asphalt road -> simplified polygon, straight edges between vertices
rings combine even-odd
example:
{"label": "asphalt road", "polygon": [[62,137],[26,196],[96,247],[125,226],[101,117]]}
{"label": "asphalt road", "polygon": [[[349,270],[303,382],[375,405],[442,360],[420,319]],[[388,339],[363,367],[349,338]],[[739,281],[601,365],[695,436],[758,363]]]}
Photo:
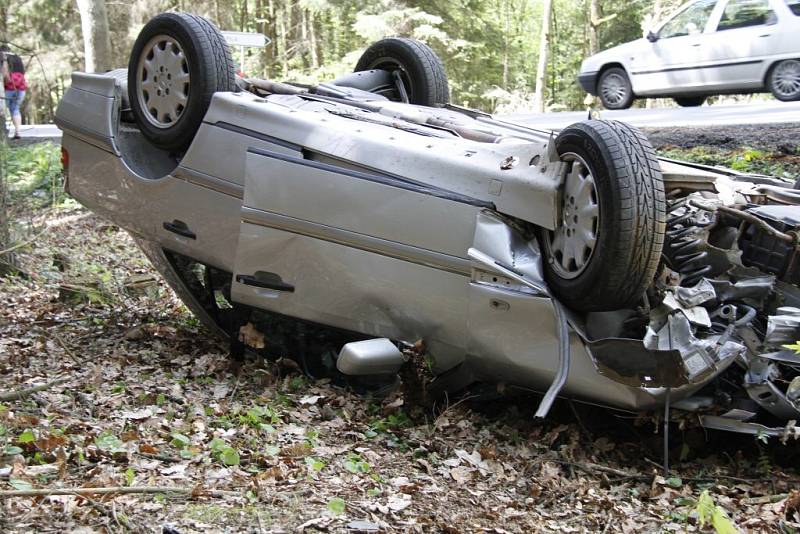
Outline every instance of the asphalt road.
{"label": "asphalt road", "polygon": [[[44,124],[42,125],[24,125],[21,127],[20,136],[23,138],[61,138],[61,132],[54,124]],[[9,129],[9,134],[13,136],[13,127]]]}
{"label": "asphalt road", "polygon": [[[613,111],[600,110],[601,118],[621,120],[635,126],[655,128],[666,127],[700,127],[707,126],[800,123],[800,102],[787,103],[776,101],[744,105],[707,105],[696,108],[669,108],[633,109]],[[587,112],[560,112],[543,114],[529,113],[521,113],[497,116],[500,118],[536,128],[548,130],[558,130],[587,117]],[[20,133],[23,138],[61,138],[61,132],[52,123],[43,125],[24,125]]]}
{"label": "asphalt road", "polygon": [[[800,102],[790,102],[771,101],[763,103],[743,105],[706,105],[695,108],[664,108],[619,110],[615,111],[600,110],[600,118],[613,119],[623,121],[638,127],[696,127],[722,125],[800,123]],[[544,114],[522,113],[506,115],[501,117],[534,128],[550,130],[561,129],[573,123],[587,118],[587,112],[561,112]]]}

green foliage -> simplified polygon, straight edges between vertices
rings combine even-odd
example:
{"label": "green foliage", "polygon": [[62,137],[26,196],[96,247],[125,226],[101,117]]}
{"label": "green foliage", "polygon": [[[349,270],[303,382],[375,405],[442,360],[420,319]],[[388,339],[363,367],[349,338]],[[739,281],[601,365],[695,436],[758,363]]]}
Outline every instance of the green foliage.
{"label": "green foliage", "polygon": [[696,504],[695,511],[697,513],[700,526],[702,528],[709,524],[712,526],[717,534],[738,534],[738,530],[728,516],[724,509],[717,505],[709,495],[708,490],[704,490],[701,494]]}
{"label": "green foliage", "polygon": [[790,179],[794,179],[800,172],[800,157],[788,158],[784,154],[771,153],[747,147],[733,150],[720,149],[716,147],[697,146],[690,149],[672,147],[660,150],[659,154],[664,157],[684,160],[705,165],[726,167],[743,173],[762,174]]}
{"label": "green foliage", "polygon": [[61,182],[62,172],[60,157],[60,146],[48,142],[16,147],[12,149],[6,149],[5,159],[6,163],[6,174],[9,193],[9,203],[13,204],[26,203],[36,207],[60,203],[65,198]]}
{"label": "green foliage", "polygon": [[97,436],[94,441],[99,450],[113,454],[126,452],[123,442],[115,435],[109,432],[104,432]]}
{"label": "green foliage", "polygon": [[269,406],[264,406],[254,405],[245,413],[238,416],[240,422],[253,428],[269,432],[275,432],[274,425],[281,423],[281,419],[279,415],[274,409]]}
{"label": "green foliage", "polygon": [[240,457],[239,452],[223,440],[220,438],[213,438],[209,444],[209,449],[210,447],[213,456],[227,466],[240,465]]}
{"label": "green foliage", "polygon": [[344,466],[346,470],[352,473],[357,474],[364,474],[370,472],[370,467],[369,463],[364,460],[360,455],[354,453],[350,453],[344,462]]}
{"label": "green foliage", "polygon": [[376,432],[388,432],[395,430],[412,426],[412,421],[404,411],[398,411],[398,412],[391,414],[384,418],[377,419],[371,423],[371,429]]}
{"label": "green foliage", "polygon": [[316,473],[322,470],[326,465],[326,463],[320,459],[309,456],[305,458],[305,462],[308,468],[312,473]]}
{"label": "green foliage", "polygon": [[26,444],[34,442],[36,438],[32,430],[28,429],[18,436],[17,441],[20,444]]}
{"label": "green foliage", "polygon": [[344,513],[346,508],[346,503],[342,498],[336,497],[329,500],[327,507],[328,511],[335,515],[339,515]]}
{"label": "green foliage", "polygon": [[[181,0],[133,0],[127,3],[106,1],[115,65],[125,67],[133,41],[142,25],[159,11],[184,9],[210,18],[222,29],[265,33],[273,41],[265,49],[246,49],[243,59],[239,50],[233,50],[239,69],[247,75],[312,83],[329,79],[351,71],[363,50],[372,42],[387,36],[414,37],[427,43],[442,57],[449,75],[453,102],[489,111],[525,109],[531,107],[542,16],[542,2],[526,0],[369,0],[299,0],[295,2],[263,2],[259,0],[199,0],[188,3]],[[70,70],[82,68],[82,47],[73,45],[80,42],[80,25],[73,1],[62,11],[57,0],[20,0],[21,6],[11,12],[8,31],[30,47],[38,49],[49,73],[45,74],[35,61],[28,67],[36,87],[30,113],[39,122],[49,122]],[[554,0],[549,54],[546,101],[550,109],[581,109],[584,93],[575,80],[581,61],[588,55],[589,1]],[[641,37],[643,22],[652,12],[652,0],[600,1],[601,17],[612,17],[597,28],[600,50]],[[667,12],[676,6],[674,0],[661,0]]]}
{"label": "green foliage", "polygon": [[172,436],[171,444],[179,449],[185,449],[191,445],[191,440],[188,436],[178,433],[173,433]]}
{"label": "green foliage", "polygon": [[23,479],[9,478],[9,484],[16,490],[29,490],[34,488],[31,483]]}
{"label": "green foliage", "polygon": [[132,486],[135,479],[135,471],[130,467],[128,467],[124,473],[126,485],[128,486]]}

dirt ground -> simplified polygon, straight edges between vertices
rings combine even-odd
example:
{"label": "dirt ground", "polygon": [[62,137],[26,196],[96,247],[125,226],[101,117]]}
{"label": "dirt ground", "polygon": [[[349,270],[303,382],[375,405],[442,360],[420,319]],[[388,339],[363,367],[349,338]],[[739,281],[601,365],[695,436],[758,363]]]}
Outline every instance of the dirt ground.
{"label": "dirt ground", "polygon": [[[325,532],[442,532],[446,533],[615,532],[732,532],[731,528],[755,532],[796,532],[800,525],[800,474],[797,469],[798,445],[701,431],[690,417],[672,424],[672,473],[662,476],[658,414],[638,416],[559,402],[549,420],[536,424],[532,417],[538,398],[525,397],[487,401],[466,397],[454,398],[414,418],[398,393],[382,399],[362,397],[328,382],[305,379],[291,360],[250,360],[242,367],[231,366],[225,343],[206,332],[154,272],[125,232],[79,207],[61,207],[30,220],[45,231],[19,254],[21,275],[0,280],[0,400],[0,532]],[[40,392],[24,391],[42,385]]]}
{"label": "dirt ground", "polygon": [[773,153],[788,155],[800,155],[800,124],[796,123],[788,124],[744,125],[728,125],[708,127],[691,127],[647,128],[643,129],[653,145],[658,150],[670,147],[689,149],[699,146],[713,147],[718,150],[735,150],[745,146]]}

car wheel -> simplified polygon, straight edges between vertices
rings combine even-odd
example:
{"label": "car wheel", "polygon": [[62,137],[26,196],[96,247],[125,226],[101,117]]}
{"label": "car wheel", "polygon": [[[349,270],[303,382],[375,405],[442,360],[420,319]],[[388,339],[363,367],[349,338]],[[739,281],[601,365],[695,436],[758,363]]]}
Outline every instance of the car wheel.
{"label": "car wheel", "polygon": [[355,72],[377,69],[392,71],[395,82],[393,86],[388,86],[376,92],[394,101],[407,101],[412,104],[435,107],[449,103],[449,85],[442,61],[430,47],[419,41],[407,38],[393,37],[380,40],[370,46],[359,59],[355,68]]}
{"label": "car wheel", "polygon": [[556,296],[567,305],[580,311],[606,311],[636,307],[654,277],[662,251],[665,229],[665,204],[664,187],[659,164],[651,144],[641,132],[621,122],[592,120],[575,124],[563,130],[556,139],[556,146],[561,159],[567,163],[567,173],[561,194],[560,219],[557,229],[542,233],[546,280]]}
{"label": "car wheel", "polygon": [[218,91],[233,91],[235,87],[235,70],[229,47],[219,30],[208,20],[196,15],[183,13],[164,13],[152,18],[144,27],[137,38],[130,57],[128,72],[128,91],[131,108],[135,119],[145,137],[160,148],[172,151],[183,151],[191,142],[210,104],[213,94]]}
{"label": "car wheel", "polygon": [[800,100],[800,60],[794,59],[787,59],[777,63],[772,67],[768,76],[768,87],[776,99],[783,101],[795,101]]}
{"label": "car wheel", "polygon": [[599,80],[598,85],[598,94],[603,105],[607,109],[612,110],[629,108],[632,104],[634,97],[630,81],[627,74],[624,69],[617,67],[613,67],[604,71]]}
{"label": "car wheel", "polygon": [[679,106],[684,107],[697,107],[702,105],[706,100],[707,96],[695,96],[693,97],[676,97],[673,99]]}

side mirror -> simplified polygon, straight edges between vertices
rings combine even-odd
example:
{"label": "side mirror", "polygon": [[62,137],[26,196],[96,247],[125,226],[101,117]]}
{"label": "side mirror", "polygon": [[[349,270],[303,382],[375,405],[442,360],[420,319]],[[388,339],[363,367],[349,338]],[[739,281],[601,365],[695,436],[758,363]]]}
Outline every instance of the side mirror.
{"label": "side mirror", "polygon": [[649,30],[646,36],[647,40],[651,42],[652,43],[656,42],[659,39],[658,35],[651,30],[650,32]]}

